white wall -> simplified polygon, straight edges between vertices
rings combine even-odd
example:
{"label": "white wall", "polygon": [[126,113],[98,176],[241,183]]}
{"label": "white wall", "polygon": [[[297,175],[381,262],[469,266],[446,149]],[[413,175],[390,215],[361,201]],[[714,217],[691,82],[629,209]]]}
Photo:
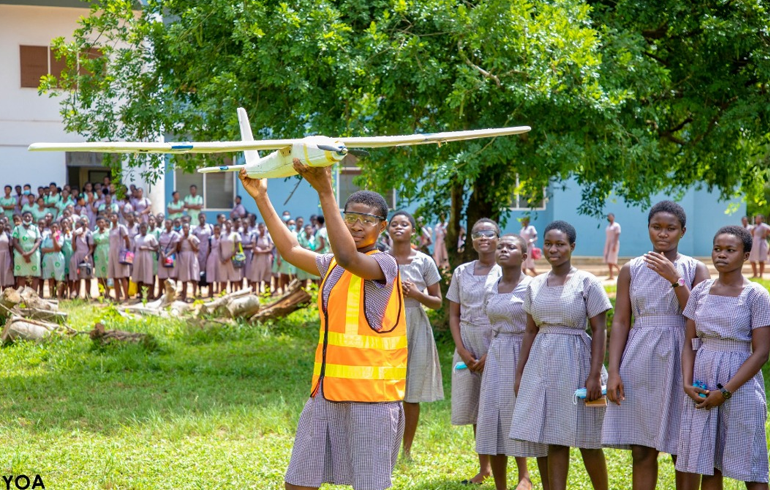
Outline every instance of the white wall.
{"label": "white wall", "polygon": [[88,13],[88,9],[4,5],[0,5],[0,94],[0,174],[0,184],[18,184],[29,183],[35,186],[52,182],[64,183],[66,179],[65,156],[63,152],[47,153],[32,153],[25,151],[28,145],[35,141],[66,142],[75,142],[84,140],[80,136],[66,133],[60,118],[58,99],[39,95],[35,88],[20,88],[20,70],[19,45],[47,46],[53,38],[60,36],[70,37],[77,26],[77,18]]}

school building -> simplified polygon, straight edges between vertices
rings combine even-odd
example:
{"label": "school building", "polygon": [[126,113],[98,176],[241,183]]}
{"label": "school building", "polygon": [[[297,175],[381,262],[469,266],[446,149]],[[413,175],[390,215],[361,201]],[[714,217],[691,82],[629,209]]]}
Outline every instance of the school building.
{"label": "school building", "polygon": [[[102,164],[102,155],[91,153],[52,152],[28,152],[27,147],[34,142],[83,142],[83,136],[66,132],[60,114],[60,97],[37,94],[41,76],[49,74],[57,75],[64,67],[64,60],[56,60],[50,48],[52,39],[59,37],[71,40],[73,32],[78,28],[78,19],[89,14],[89,3],[78,0],[0,0],[0,106],[0,164],[3,170],[0,186],[29,184],[34,188],[54,182],[61,186],[68,184],[81,188],[86,181],[97,182],[110,173]],[[144,188],[146,197],[152,199],[155,211],[163,211],[163,185],[151,185],[141,177],[141,169],[126,172],[135,184]]]}

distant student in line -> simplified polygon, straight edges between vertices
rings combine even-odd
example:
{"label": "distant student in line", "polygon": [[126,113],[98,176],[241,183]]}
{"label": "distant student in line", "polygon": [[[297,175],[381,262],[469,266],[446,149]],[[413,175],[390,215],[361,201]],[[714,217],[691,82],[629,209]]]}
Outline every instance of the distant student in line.
{"label": "distant student in line", "polygon": [[751,230],[751,234],[753,238],[753,244],[749,260],[751,264],[753,273],[752,278],[763,278],[764,270],[768,255],[768,247],[767,238],[770,233],[770,226],[764,222],[764,215],[757,215],[755,218],[755,225]]}
{"label": "distant student in line", "polygon": [[[676,466],[677,471],[688,473],[683,490],[721,489],[725,477],[745,482],[747,490],[768,490],[768,458],[765,423],[767,418],[766,397],[761,367],[769,360],[770,344],[770,295],[764,287],[743,277],[742,268],[753,247],[751,236],[743,227],[729,226],[720,229],[713,239],[712,260],[719,274],[718,278],[704,281],[693,289],[683,314],[687,318],[685,344],[682,354],[683,384],[687,396],[684,400]],[[705,388],[694,386],[698,382],[703,383]]]}
{"label": "distant student in line", "polygon": [[290,490],[316,489],[325,483],[351,485],[356,489],[380,490],[392,487],[391,475],[397,459],[404,428],[404,415],[401,402],[405,392],[407,356],[407,341],[402,288],[397,261],[393,256],[375,250],[377,239],[387,226],[387,203],[378,193],[358,190],[345,202],[343,218],[335,200],[330,167],[307,167],[295,158],[293,167],[318,192],[333,253],[321,255],[300,246],[295,235],[281,221],[267,195],[267,180],[250,179],[243,170],[239,176],[246,191],[254,198],[274,243],[282,258],[300,269],[323,278],[318,297],[321,325],[310,396],[300,417],[292,456],[285,478],[285,487]]}
{"label": "distant student in line", "polygon": [[608,266],[610,280],[614,279],[616,271],[619,272],[618,262],[619,248],[619,240],[621,232],[621,225],[615,221],[615,217],[613,213],[609,213],[607,216],[609,223],[605,229],[606,237],[604,251],[604,261]]}

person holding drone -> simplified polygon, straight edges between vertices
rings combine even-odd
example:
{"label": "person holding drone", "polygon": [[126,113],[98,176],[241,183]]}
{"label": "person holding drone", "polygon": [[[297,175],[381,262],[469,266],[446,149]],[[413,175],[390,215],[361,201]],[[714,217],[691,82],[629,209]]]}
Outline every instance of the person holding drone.
{"label": "person holding drone", "polygon": [[391,475],[397,459],[404,428],[403,401],[406,381],[407,341],[402,286],[396,259],[390,254],[380,253],[375,247],[378,238],[387,225],[388,205],[381,195],[370,191],[359,191],[352,194],[344,205],[342,217],[335,199],[329,167],[308,167],[295,158],[292,167],[318,192],[333,254],[321,254],[302,248],[276,212],[268,196],[266,179],[251,179],[245,170],[240,170],[240,179],[245,189],[255,201],[276,247],[283,259],[300,269],[323,278],[318,297],[321,326],[310,396],[300,417],[291,459],[285,478],[285,487],[289,490],[315,489],[326,483],[350,485],[357,489],[385,489],[392,486]]}

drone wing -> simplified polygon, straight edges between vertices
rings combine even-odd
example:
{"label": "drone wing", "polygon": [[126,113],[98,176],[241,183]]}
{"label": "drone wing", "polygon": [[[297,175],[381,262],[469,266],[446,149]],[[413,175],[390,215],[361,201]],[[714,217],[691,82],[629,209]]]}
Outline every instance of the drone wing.
{"label": "drone wing", "polygon": [[[29,151],[61,151],[115,153],[156,153],[167,154],[190,153],[216,153],[249,152],[256,150],[277,150],[304,143],[306,139],[286,139],[251,141],[247,139],[242,141],[208,142],[179,142],[157,143],[131,142],[48,143],[34,143],[29,146]],[[433,133],[420,133],[411,135],[364,137],[344,137],[336,140],[351,148],[370,148],[435,144],[440,144],[449,142],[520,134],[532,130],[527,126]]]}
{"label": "drone wing", "polygon": [[60,151],[83,152],[118,153],[157,153],[166,154],[189,153],[225,153],[258,150],[275,150],[289,147],[293,144],[302,141],[301,139],[282,139],[278,140],[242,141],[208,142],[171,142],[163,143],[141,142],[98,142],[76,143],[34,143],[29,146],[29,151]]}
{"label": "drone wing", "polygon": [[448,142],[511,135],[525,133],[532,129],[528,126],[459,131],[415,134],[411,135],[366,137],[343,137],[338,139],[348,147],[353,148],[369,148],[418,145],[427,144],[440,144]]}

